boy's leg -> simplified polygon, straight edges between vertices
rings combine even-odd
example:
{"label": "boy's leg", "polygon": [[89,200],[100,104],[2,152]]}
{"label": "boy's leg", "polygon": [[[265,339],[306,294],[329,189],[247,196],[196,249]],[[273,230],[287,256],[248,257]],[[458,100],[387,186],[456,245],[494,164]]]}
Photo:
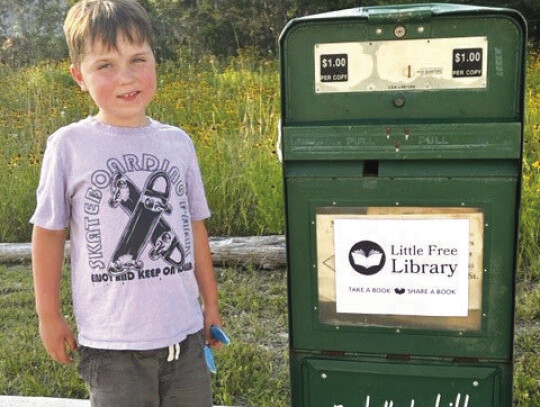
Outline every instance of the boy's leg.
{"label": "boy's leg", "polygon": [[195,334],[189,336],[180,345],[180,354],[177,361],[165,362],[162,366],[162,370],[160,373],[160,392],[161,402],[160,407],[212,407],[212,397],[210,375],[205,362],[204,351],[205,341],[203,332],[201,331]]}
{"label": "boy's leg", "polygon": [[100,350],[81,347],[81,362],[79,368],[81,375],[89,387],[92,407],[160,407],[159,394],[158,370],[160,366],[160,362],[157,351],[140,352],[124,351],[114,351]]}

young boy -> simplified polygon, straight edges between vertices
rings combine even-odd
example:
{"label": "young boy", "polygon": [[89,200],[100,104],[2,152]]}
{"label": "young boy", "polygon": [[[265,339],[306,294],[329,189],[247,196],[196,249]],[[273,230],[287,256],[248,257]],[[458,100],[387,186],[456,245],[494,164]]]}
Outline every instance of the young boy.
{"label": "young boy", "polygon": [[[70,227],[72,246],[72,291],[81,360],[79,369],[90,390],[92,406],[136,407],[141,406],[212,406],[209,376],[203,354],[205,342],[216,345],[209,335],[209,326],[221,324],[217,303],[217,289],[204,219],[210,215],[192,141],[182,129],[162,124],[147,117],[144,112],[156,92],[156,77],[151,24],[145,10],[133,0],[83,0],[73,6],[66,18],[64,28],[72,62],[71,74],[83,91],[87,90],[99,109],[98,114],[57,130],[48,140],[37,196],[37,207],[31,221],[34,225],[32,250],[37,313],[41,338],[48,353],[60,363],[73,363],[69,353],[77,348],[77,343],[61,312],[59,291],[66,229]],[[198,302],[201,296],[204,312]]]}

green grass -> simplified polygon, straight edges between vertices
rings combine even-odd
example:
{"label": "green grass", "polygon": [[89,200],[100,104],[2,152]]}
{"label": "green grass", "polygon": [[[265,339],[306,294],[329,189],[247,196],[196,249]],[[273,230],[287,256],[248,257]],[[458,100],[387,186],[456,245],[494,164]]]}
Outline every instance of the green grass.
{"label": "green grass", "polygon": [[[232,340],[232,344],[214,352],[218,370],[213,382],[215,405],[232,405],[280,407],[288,405],[287,323],[286,282],[285,271],[260,272],[249,269],[218,269],[217,274],[220,290],[221,308],[227,331]],[[88,398],[88,393],[74,366],[61,365],[50,360],[40,342],[34,308],[34,299],[31,274],[27,266],[6,267],[0,266],[0,367],[0,394],[13,395],[72,398]],[[62,286],[63,312],[71,322],[70,284],[69,274],[66,269]]]}
{"label": "green grass", "polygon": [[288,396],[289,392],[288,361],[286,278],[284,271],[269,272],[239,269],[222,269],[217,271],[220,297],[220,306],[227,329],[233,341],[231,345],[216,352],[216,361],[218,365],[218,371],[214,385],[215,399],[219,404],[228,405],[283,407],[289,405]]}
{"label": "green grass", "polygon": [[[216,404],[261,407],[284,407],[289,405],[290,391],[288,365],[286,274],[284,270],[271,272],[239,269],[217,269],[220,295],[220,304],[227,330],[233,342],[230,346],[217,350],[215,354],[218,372],[214,379],[214,400]],[[0,394],[31,396],[45,396],[71,398],[88,398],[87,391],[74,366],[65,366],[55,363],[48,358],[39,340],[32,287],[32,278],[28,266],[0,267],[0,372]],[[517,323],[515,338],[514,407],[538,407],[540,403],[540,307],[539,302],[540,282],[526,286],[521,283],[518,288]],[[70,289],[69,274],[66,270],[62,288],[63,311],[71,320]]]}
{"label": "green grass", "polygon": [[[517,407],[531,407],[540,406],[540,352],[539,348],[540,338],[540,319],[536,318],[534,324],[519,328],[516,333],[515,340],[514,399],[514,405]],[[538,301],[536,304],[538,309]]]}
{"label": "green grass", "polygon": [[[41,344],[39,337],[37,320],[35,312],[31,273],[28,267],[0,267],[1,284],[0,295],[0,357],[0,394],[53,397],[78,398],[87,398],[87,392],[83,382],[78,378],[75,366],[63,366],[50,360]],[[71,321],[72,312],[70,301],[69,280],[65,279],[62,287],[63,311]]]}

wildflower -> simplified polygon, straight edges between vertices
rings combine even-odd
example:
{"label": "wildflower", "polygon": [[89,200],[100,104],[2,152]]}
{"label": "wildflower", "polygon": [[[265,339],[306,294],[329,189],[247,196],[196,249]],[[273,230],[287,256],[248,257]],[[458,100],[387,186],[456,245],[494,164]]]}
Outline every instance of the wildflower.
{"label": "wildflower", "polygon": [[536,160],[538,161],[535,161],[532,165],[534,168],[539,169],[540,169],[540,160]]}
{"label": "wildflower", "polygon": [[13,39],[8,37],[4,42],[2,45],[2,50],[6,51],[7,50],[13,46]]}

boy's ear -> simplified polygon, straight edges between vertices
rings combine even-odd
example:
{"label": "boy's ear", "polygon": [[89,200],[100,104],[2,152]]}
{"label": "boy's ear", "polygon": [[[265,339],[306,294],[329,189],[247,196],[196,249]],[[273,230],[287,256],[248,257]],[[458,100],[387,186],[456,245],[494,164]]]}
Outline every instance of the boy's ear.
{"label": "boy's ear", "polygon": [[70,67],[70,71],[73,78],[83,91],[87,91],[88,90],[84,82],[84,81],[80,68],[73,64],[71,64]]}

